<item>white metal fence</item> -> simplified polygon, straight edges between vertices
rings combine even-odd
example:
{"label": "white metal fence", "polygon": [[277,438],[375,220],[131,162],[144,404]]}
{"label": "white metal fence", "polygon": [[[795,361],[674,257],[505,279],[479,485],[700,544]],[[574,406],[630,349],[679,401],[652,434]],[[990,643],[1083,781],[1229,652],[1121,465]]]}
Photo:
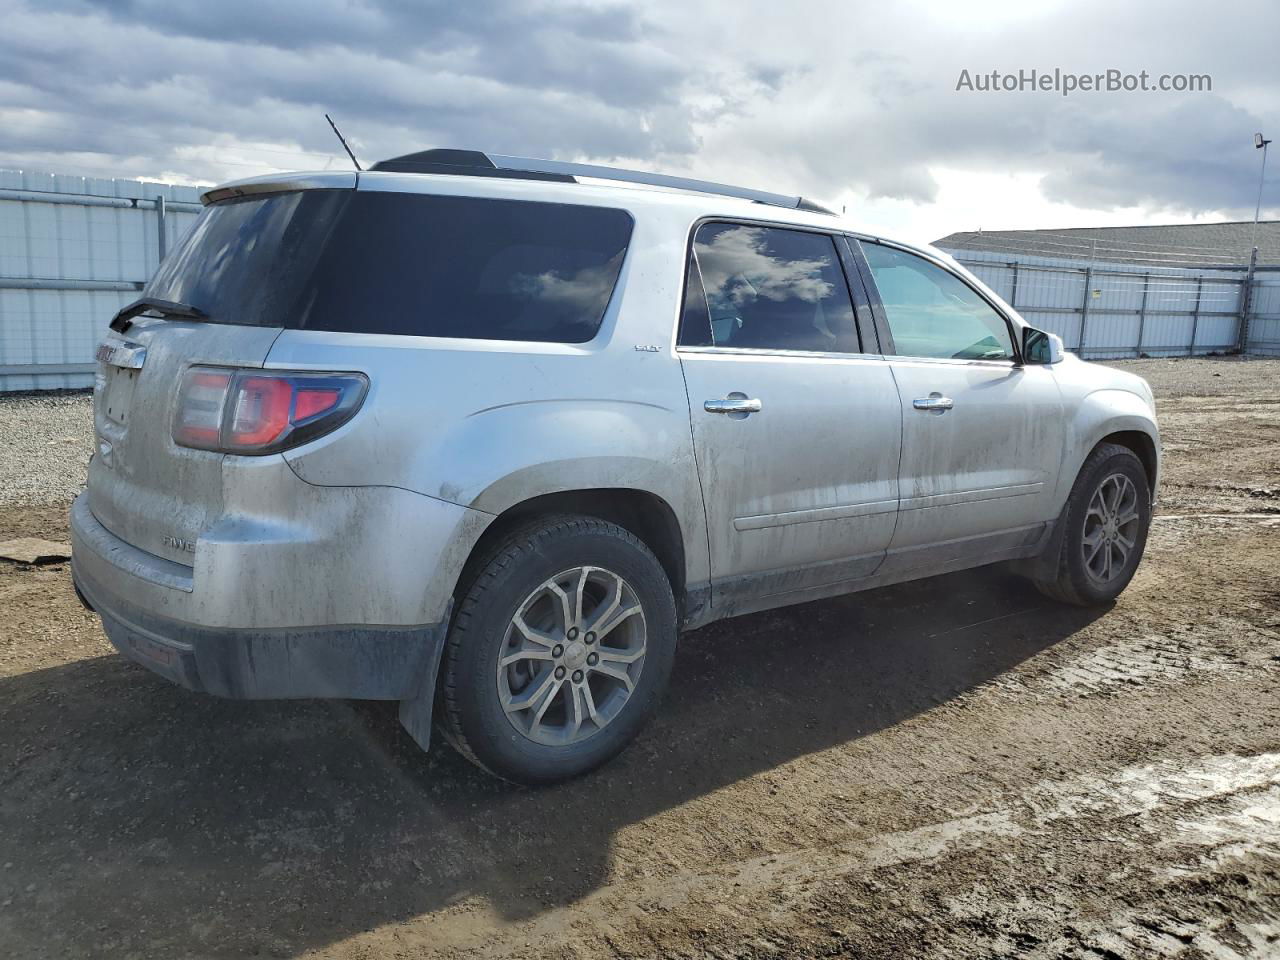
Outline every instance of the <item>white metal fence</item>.
{"label": "white metal fence", "polygon": [[115,311],[135,298],[164,255],[188,229],[200,209],[199,188],[128,180],[100,179],[0,170],[0,392],[90,386],[93,379],[93,353]]}
{"label": "white metal fence", "polygon": [[[114,312],[136,297],[165,254],[182,237],[200,210],[198,187],[0,170],[0,391],[85,387],[92,384],[94,350]],[[1280,266],[1258,266],[1247,286],[1248,265],[1179,268],[959,249],[950,251],[1036,325],[1061,335],[1068,348],[1092,359],[1145,355],[1168,356],[1237,351],[1280,356]]]}
{"label": "white metal fence", "polygon": [[1280,355],[1280,266],[1262,265],[1250,272],[1248,264],[1183,268],[1030,256],[997,251],[956,249],[948,251],[1019,311],[1028,322],[1062,337],[1067,348],[1087,359],[1184,356],[1241,351],[1261,355]]}

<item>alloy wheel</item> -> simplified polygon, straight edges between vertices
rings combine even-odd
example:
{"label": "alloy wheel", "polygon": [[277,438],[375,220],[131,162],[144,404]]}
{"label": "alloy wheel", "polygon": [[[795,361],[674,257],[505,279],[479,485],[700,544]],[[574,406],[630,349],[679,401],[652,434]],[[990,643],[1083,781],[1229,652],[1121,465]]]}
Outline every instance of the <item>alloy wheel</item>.
{"label": "alloy wheel", "polygon": [[1137,488],[1129,477],[1121,473],[1113,473],[1104,478],[1097,487],[1087,509],[1081,547],[1085,570],[1094,581],[1100,584],[1108,583],[1125,573],[1136,550],[1140,531],[1140,514]]}
{"label": "alloy wheel", "polygon": [[631,586],[620,576],[599,566],[577,566],[547,579],[527,596],[511,618],[497,662],[497,680],[500,702],[509,722],[525,737],[542,744],[560,746],[579,742],[597,734],[622,711],[634,692],[644,664],[647,632],[643,608]]}

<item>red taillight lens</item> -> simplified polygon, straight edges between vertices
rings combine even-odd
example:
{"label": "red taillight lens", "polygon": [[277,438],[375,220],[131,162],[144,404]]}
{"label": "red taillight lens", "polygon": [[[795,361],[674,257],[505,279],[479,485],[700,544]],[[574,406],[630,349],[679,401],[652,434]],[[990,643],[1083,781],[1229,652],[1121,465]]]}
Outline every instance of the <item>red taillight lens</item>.
{"label": "red taillight lens", "polygon": [[290,410],[295,388],[288,378],[269,376],[242,376],[237,379],[232,401],[232,411],[227,447],[257,447],[269,444],[283,436],[290,426]]}
{"label": "red taillight lens", "polygon": [[220,371],[201,368],[192,368],[187,371],[181,390],[179,405],[173,431],[175,442],[187,446],[208,449],[217,448],[220,440],[223,411],[232,376],[231,371]]}
{"label": "red taillight lens", "polygon": [[314,373],[282,373],[195,367],[188,369],[179,394],[173,430],[174,441],[183,446],[247,455],[266,454],[296,446],[336,429],[356,412],[369,384],[364,374]]}
{"label": "red taillight lens", "polygon": [[294,422],[301,422],[330,410],[338,404],[341,398],[341,393],[338,389],[328,388],[317,389],[305,388],[298,392],[294,405]]}

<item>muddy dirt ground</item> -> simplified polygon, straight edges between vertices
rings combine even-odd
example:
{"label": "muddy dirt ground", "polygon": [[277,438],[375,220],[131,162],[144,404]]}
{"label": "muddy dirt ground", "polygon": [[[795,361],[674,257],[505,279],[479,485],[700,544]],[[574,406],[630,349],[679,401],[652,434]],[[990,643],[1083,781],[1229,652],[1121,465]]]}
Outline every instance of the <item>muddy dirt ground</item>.
{"label": "muddy dirt ground", "polygon": [[[1131,588],[1109,609],[1082,611],[1054,605],[1007,571],[982,570],[725,622],[684,637],[665,709],[636,745],[600,772],[559,788],[530,791],[493,782],[439,743],[423,756],[397,726],[392,705],[345,702],[232,703],[185,692],[114,656],[96,622],[73,598],[67,564],[30,568],[0,563],[0,955],[7,957],[671,957],[1280,957],[1280,361],[1156,360],[1121,364],[1150,378],[1159,398],[1168,470],[1146,560]],[[30,485],[0,508],[0,539],[24,533],[64,540],[65,483],[42,501]],[[48,441],[23,432],[32,455],[15,469],[38,470],[41,444],[89,451],[87,405],[75,397],[51,415]],[[28,414],[0,402],[0,428]]]}

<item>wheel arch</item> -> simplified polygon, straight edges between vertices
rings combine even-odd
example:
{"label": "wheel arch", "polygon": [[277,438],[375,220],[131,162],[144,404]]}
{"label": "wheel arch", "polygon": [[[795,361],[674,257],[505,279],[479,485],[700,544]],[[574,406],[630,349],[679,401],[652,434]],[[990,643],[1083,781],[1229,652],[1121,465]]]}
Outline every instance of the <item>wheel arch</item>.
{"label": "wheel arch", "polygon": [[560,491],[531,497],[507,507],[490,522],[473,546],[455,584],[454,593],[455,599],[500,543],[514,530],[541,517],[562,516],[568,514],[590,516],[616,524],[639,538],[654,554],[668,577],[680,619],[685,615],[685,597],[689,581],[684,539],[685,535],[675,511],[666,500],[652,492],[635,488],[597,487],[584,489]]}
{"label": "wheel arch", "polygon": [[1112,432],[1103,437],[1091,448],[1090,453],[1100,445],[1106,443],[1122,446],[1132,451],[1142,463],[1153,498],[1158,478],[1159,460],[1157,445],[1151,435],[1141,430],[1129,429]]}
{"label": "wheel arch", "polygon": [[1095,449],[1102,443],[1114,443],[1132,451],[1143,465],[1154,502],[1161,471],[1161,456],[1158,427],[1148,402],[1133,392],[1112,388],[1093,390],[1078,403],[1072,426],[1069,430],[1066,445],[1067,452],[1059,479],[1057,503],[1063,506],[1083,466]]}

